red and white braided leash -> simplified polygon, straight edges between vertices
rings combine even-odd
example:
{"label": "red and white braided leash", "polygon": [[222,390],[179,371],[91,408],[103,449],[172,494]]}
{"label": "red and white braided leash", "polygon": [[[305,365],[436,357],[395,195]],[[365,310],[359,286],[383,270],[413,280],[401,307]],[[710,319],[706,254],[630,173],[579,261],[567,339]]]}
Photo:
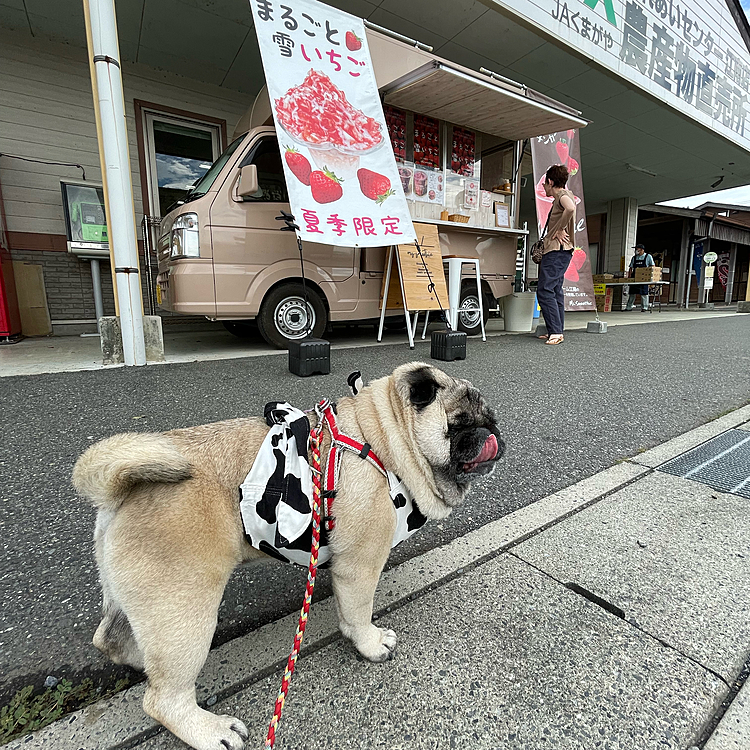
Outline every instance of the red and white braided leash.
{"label": "red and white braided leash", "polygon": [[313,462],[312,470],[313,492],[312,523],[312,542],[306,590],[292,650],[288,658],[286,669],[276,701],[264,748],[273,748],[279,723],[291,680],[304,636],[316,578],[320,537],[321,483],[321,460],[320,447],[323,428],[323,413],[330,403],[325,399],[315,406],[320,420],[310,435],[310,446]]}
{"label": "red and white braided leash", "polygon": [[326,530],[331,531],[334,527],[334,522],[331,512],[336,481],[340,467],[341,453],[338,449],[352,451],[375,466],[383,475],[387,476],[384,466],[367,443],[361,443],[340,432],[337,426],[334,409],[328,399],[323,399],[314,407],[319,419],[317,424],[310,434],[310,450],[312,454],[313,503],[312,512],[312,542],[306,590],[292,650],[288,658],[286,669],[276,701],[264,748],[273,748],[279,723],[304,636],[316,579],[320,541],[322,481],[320,446],[324,425],[331,435],[331,445],[325,474],[326,492],[322,502],[325,502]]}

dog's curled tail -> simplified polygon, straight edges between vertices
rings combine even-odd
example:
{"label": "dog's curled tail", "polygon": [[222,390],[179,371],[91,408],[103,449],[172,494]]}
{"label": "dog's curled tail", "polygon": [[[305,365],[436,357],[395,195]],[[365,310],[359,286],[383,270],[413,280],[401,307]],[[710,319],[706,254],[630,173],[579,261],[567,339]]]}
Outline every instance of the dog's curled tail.
{"label": "dog's curled tail", "polygon": [[154,433],[124,433],[105,439],[92,446],[79,458],[74,467],[72,477],[73,484],[79,493],[91,501],[95,507],[105,510],[116,510],[133,487],[140,483],[175,483],[192,477],[192,465],[167,436]]}

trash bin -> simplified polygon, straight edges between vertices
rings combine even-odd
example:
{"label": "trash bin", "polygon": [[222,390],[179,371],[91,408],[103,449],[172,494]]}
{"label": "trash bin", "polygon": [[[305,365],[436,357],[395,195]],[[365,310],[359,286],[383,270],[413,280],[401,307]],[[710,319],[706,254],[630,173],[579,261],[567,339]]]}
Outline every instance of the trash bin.
{"label": "trash bin", "polygon": [[534,291],[528,292],[515,292],[503,298],[504,302],[504,327],[506,331],[517,332],[530,332],[532,329],[536,295]]}

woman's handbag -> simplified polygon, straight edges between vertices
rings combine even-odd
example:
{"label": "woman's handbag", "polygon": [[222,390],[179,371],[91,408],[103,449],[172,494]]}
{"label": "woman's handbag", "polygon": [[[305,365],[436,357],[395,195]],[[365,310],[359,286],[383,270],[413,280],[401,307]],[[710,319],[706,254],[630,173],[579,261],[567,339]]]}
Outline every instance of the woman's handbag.
{"label": "woman's handbag", "polygon": [[552,211],[550,210],[546,223],[541,236],[531,247],[531,258],[536,264],[540,264],[541,262],[544,250],[544,243]]}

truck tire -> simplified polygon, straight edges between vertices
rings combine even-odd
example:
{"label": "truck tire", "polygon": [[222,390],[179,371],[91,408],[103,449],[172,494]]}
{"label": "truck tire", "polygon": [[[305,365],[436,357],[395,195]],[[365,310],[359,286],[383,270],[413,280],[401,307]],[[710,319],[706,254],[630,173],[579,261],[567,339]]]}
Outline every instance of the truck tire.
{"label": "truck tire", "polygon": [[[459,305],[458,322],[458,330],[464,332],[469,336],[481,334],[481,330],[477,292],[475,283],[462,285]],[[491,306],[491,301],[488,294],[482,289],[483,316],[485,327],[489,318],[489,310]]]}
{"label": "truck tire", "polygon": [[[277,287],[267,294],[261,305],[257,320],[259,332],[266,342],[279,349],[286,349],[290,341],[297,340],[310,336],[320,338],[325,330],[328,321],[328,317],[325,305],[319,294],[308,284],[307,288],[308,308],[306,312],[302,283],[292,282]],[[312,322],[307,318],[308,314],[312,316]]]}

